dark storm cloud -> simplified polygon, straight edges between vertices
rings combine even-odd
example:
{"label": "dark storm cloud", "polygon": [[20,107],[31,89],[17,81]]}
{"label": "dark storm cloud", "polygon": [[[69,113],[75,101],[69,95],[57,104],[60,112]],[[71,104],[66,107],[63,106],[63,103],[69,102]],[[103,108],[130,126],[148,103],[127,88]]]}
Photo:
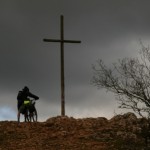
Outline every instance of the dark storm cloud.
{"label": "dark storm cloud", "polygon": [[[28,85],[33,93],[37,94],[41,98],[37,105],[42,119],[53,115],[59,115],[60,111],[60,45],[57,43],[48,43],[42,42],[43,38],[51,38],[56,39],[60,38],[60,15],[64,14],[64,19],[65,39],[74,40],[81,40],[82,44],[65,44],[65,72],[66,94],[66,110],[68,115],[81,116],[94,116],[103,115],[110,116],[115,108],[116,106],[114,98],[111,94],[106,94],[103,90],[99,91],[89,83],[92,77],[91,64],[95,63],[98,58],[102,58],[107,62],[111,62],[121,57],[134,56],[137,49],[138,41],[140,39],[147,41],[150,39],[149,29],[150,23],[149,17],[150,11],[149,9],[150,1],[146,0],[94,0],[43,0],[32,0],[28,1],[18,0],[2,0],[0,3],[0,42],[1,40],[0,49],[0,95],[1,106],[6,106],[11,108],[16,111],[16,97],[17,93],[24,85]],[[87,111],[91,109],[91,113]],[[110,110],[109,112],[104,110]]]}

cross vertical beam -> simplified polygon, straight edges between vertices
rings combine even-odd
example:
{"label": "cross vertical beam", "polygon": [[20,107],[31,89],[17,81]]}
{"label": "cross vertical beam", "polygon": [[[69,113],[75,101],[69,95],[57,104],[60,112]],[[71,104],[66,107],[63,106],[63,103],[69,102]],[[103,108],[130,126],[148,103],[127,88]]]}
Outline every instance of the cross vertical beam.
{"label": "cross vertical beam", "polygon": [[60,67],[61,65],[61,115],[64,116],[65,116],[65,83],[64,68],[64,43],[81,43],[81,41],[68,40],[64,40],[64,19],[62,14],[60,17],[60,40],[58,39],[43,39],[44,42],[59,42],[60,44],[60,61],[61,59],[60,63],[61,61]]}
{"label": "cross vertical beam", "polygon": [[65,85],[64,70],[64,41],[63,43],[64,39],[64,22],[63,24],[64,20],[62,15],[61,14],[60,21],[61,21],[60,26],[60,32],[61,30],[60,38],[62,42],[61,43],[61,53],[60,58],[61,56],[60,60],[61,58],[61,115],[64,116],[65,116]]}

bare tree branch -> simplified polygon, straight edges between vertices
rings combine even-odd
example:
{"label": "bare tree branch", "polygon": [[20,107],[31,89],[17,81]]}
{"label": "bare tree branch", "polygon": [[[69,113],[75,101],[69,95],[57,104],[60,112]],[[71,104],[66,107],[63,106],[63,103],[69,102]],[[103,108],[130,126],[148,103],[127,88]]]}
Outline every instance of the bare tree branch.
{"label": "bare tree branch", "polygon": [[120,108],[131,109],[138,114],[143,117],[146,115],[148,118],[150,115],[150,93],[149,95],[150,89],[150,51],[149,47],[144,47],[142,44],[142,49],[140,50],[139,55],[141,57],[135,58],[125,58],[121,60],[117,60],[119,61],[117,63],[113,63],[111,67],[109,68],[106,66],[102,60],[97,60],[97,65],[93,65],[92,68],[94,72],[94,74],[92,80],[92,84],[100,89],[101,88],[103,88],[114,93],[115,93],[116,97],[119,102],[119,106]]}

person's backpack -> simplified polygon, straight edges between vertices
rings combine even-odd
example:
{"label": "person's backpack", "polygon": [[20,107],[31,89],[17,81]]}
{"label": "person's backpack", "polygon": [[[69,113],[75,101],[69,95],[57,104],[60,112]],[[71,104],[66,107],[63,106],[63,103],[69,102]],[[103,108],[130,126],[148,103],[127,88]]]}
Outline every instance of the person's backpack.
{"label": "person's backpack", "polygon": [[17,97],[18,102],[19,101],[23,100],[24,95],[22,91],[19,91]]}

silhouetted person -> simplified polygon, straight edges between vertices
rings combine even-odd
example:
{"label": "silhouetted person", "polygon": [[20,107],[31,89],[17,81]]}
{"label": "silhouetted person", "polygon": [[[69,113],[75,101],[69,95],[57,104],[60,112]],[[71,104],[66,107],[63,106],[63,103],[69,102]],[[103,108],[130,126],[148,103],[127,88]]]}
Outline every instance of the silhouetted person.
{"label": "silhouetted person", "polygon": [[18,111],[18,118],[20,118],[20,113],[25,114],[26,109],[25,106],[27,104],[31,101],[30,100],[29,98],[34,98],[36,100],[40,99],[39,98],[39,97],[35,95],[30,92],[28,87],[26,85],[22,90],[21,92],[20,90],[17,96],[18,104],[17,103]]}

